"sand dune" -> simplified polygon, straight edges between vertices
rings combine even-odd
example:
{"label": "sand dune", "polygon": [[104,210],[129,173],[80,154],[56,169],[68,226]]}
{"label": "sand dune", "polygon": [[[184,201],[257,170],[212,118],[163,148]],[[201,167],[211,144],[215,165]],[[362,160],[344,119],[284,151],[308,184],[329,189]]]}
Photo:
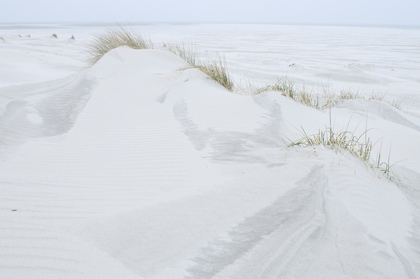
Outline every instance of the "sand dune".
{"label": "sand dune", "polygon": [[[28,85],[14,85],[0,89],[0,248],[0,278],[417,278],[420,274],[420,209],[419,120],[382,102],[361,100],[344,101],[332,110],[334,126],[363,132],[367,121],[372,141],[381,143],[385,158],[391,145],[392,160],[403,160],[393,170],[400,177],[393,182],[352,155],[322,147],[287,147],[287,139],[299,139],[302,126],[310,134],[329,125],[329,112],[309,108],[275,92],[266,92],[252,97],[231,93],[196,69],[186,69],[186,63],[171,53],[161,50],[134,50],[123,47],[111,51],[93,66],[61,79]],[[370,71],[370,67],[355,65],[351,70]],[[379,151],[379,143],[373,150]]]}

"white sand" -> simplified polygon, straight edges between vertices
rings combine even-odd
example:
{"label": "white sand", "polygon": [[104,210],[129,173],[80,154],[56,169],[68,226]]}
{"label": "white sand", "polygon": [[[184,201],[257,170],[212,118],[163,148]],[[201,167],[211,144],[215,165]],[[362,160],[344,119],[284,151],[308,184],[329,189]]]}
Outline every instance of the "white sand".
{"label": "white sand", "polygon": [[[370,139],[376,143],[374,153],[381,149],[385,161],[391,152],[391,163],[398,162],[393,169],[400,179],[393,183],[352,155],[320,147],[311,148],[287,147],[285,138],[298,139],[301,126],[310,134],[328,126],[329,114],[299,104],[272,91],[256,96],[243,96],[229,92],[195,69],[185,69],[186,63],[170,53],[159,50],[135,50],[120,48],[112,51],[92,67],[85,70],[83,46],[97,27],[24,28],[1,28],[0,34],[6,41],[0,41],[0,161],[0,278],[416,278],[420,276],[420,115],[418,83],[419,65],[414,41],[420,38],[420,30],[309,27],[277,26],[200,26],[155,26],[141,27],[155,34],[155,40],[175,37],[179,40],[195,38],[199,48],[226,53],[236,78],[245,73],[259,82],[286,74],[311,86],[325,82],[323,75],[328,73],[331,87],[359,85],[369,80],[368,88],[389,89],[389,96],[401,95],[407,99],[401,110],[379,101],[353,100],[340,103],[331,111],[335,127],[362,133],[368,125]],[[343,48],[323,39],[343,32],[342,42],[350,42]],[[396,35],[403,43],[391,50],[386,39]],[[363,43],[375,41],[381,46],[371,52]],[[311,47],[299,40],[304,40],[320,41]],[[19,37],[20,33],[31,34],[31,38]],[[290,48],[289,53],[280,53],[286,47]],[[55,32],[59,39],[49,38]],[[354,36],[360,36],[360,47]],[[74,33],[76,41],[68,40]]]}

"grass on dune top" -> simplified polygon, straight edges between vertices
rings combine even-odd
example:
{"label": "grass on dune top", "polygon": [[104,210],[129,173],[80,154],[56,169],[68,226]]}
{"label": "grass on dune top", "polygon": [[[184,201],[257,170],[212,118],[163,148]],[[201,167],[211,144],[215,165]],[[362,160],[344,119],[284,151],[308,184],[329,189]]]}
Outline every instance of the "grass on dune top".
{"label": "grass on dune top", "polygon": [[99,60],[107,53],[113,49],[123,46],[127,46],[134,49],[149,49],[154,48],[153,43],[143,37],[135,32],[127,30],[123,28],[118,29],[114,30],[109,29],[103,34],[95,36],[92,41],[88,47],[90,55],[89,63],[93,65]]}
{"label": "grass on dune top", "polygon": [[[153,49],[157,47],[150,41],[146,39],[141,35],[133,31],[129,31],[121,27],[115,30],[108,29],[104,34],[95,36],[88,48],[90,55],[89,63],[92,65],[102,58],[106,53],[113,49],[123,46],[127,46],[134,49]],[[197,68],[212,79],[230,91],[234,91],[234,84],[223,59],[206,59],[208,60],[199,59],[191,50],[179,45],[168,44],[164,47],[169,51],[175,54],[185,61],[193,68]]]}

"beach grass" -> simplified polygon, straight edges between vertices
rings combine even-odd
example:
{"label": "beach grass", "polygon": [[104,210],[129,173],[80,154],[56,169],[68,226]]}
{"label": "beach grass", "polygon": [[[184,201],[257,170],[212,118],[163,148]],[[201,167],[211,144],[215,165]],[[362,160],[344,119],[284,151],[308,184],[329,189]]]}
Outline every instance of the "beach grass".
{"label": "beach grass", "polygon": [[304,129],[302,129],[303,135],[300,139],[291,143],[290,146],[303,146],[303,147],[319,145],[324,146],[328,146],[334,149],[342,149],[354,155],[360,159],[365,162],[369,162],[371,158],[371,153],[373,145],[369,138],[363,140],[364,136],[367,131],[363,134],[357,137],[353,132],[347,131],[334,131],[331,127],[312,135],[307,134]]}
{"label": "beach grass", "polygon": [[198,61],[199,61],[192,45],[178,44],[168,43],[164,43],[163,45],[164,49],[165,49],[171,52],[179,57],[193,67],[195,67],[199,65]]}
{"label": "beach grass", "polygon": [[306,91],[304,87],[299,90],[289,78],[285,77],[283,78],[279,78],[275,83],[262,87],[256,88],[252,86],[248,86],[252,92],[252,95],[259,94],[269,91],[275,91],[279,92],[284,96],[292,99],[299,103],[319,110],[323,110],[334,106],[340,102],[350,100],[374,100],[384,102],[398,109],[401,108],[402,99],[390,101],[385,99],[385,95],[372,94],[369,98],[357,91],[349,91],[351,90],[342,91],[338,93],[332,92],[328,89],[324,88],[322,94],[310,92]]}
{"label": "beach grass", "polygon": [[103,34],[98,35],[94,37],[91,43],[88,47],[88,49],[90,56],[89,62],[92,66],[95,63],[107,53],[111,50],[123,46],[127,46],[134,49],[147,49],[154,48],[153,43],[134,31],[128,30],[122,27],[117,28],[119,29],[109,29]]}
{"label": "beach grass", "polygon": [[164,48],[169,51],[173,53],[182,59],[186,62],[193,68],[198,69],[207,75],[212,79],[227,89],[227,90],[232,91],[235,89],[235,85],[226,65],[226,61],[221,58],[215,58],[199,59],[197,55],[193,50],[192,46],[179,45],[175,44],[164,44]]}
{"label": "beach grass", "polygon": [[362,134],[357,135],[353,132],[347,130],[341,131],[336,131],[331,125],[331,109],[330,111],[330,127],[323,130],[319,130],[317,133],[309,135],[302,127],[301,138],[294,141],[289,140],[289,147],[299,146],[301,147],[318,146],[329,147],[334,150],[341,151],[351,154],[358,158],[371,168],[381,171],[387,179],[392,180],[399,179],[393,172],[391,167],[395,164],[390,164],[390,152],[387,161],[383,161],[381,152],[382,145],[375,159],[372,159],[372,150],[375,145],[368,136],[369,129],[366,129]]}
{"label": "beach grass", "polygon": [[290,98],[304,105],[318,109],[321,109],[320,104],[319,96],[315,94],[312,94],[303,89],[301,90],[296,89],[294,83],[290,81],[287,77],[278,79],[276,83],[259,88],[254,89],[254,94],[259,94],[263,92],[270,91],[276,91],[280,92],[284,96]]}
{"label": "beach grass", "polygon": [[221,58],[217,59],[212,59],[203,61],[198,65],[195,67],[197,68],[207,75],[212,79],[217,82],[228,90],[233,92],[234,88],[234,83],[232,78],[231,77],[227,68],[225,60]]}
{"label": "beach grass", "polygon": [[[141,35],[133,31],[121,27],[117,29],[109,29],[103,34],[95,36],[88,48],[90,55],[89,64],[93,65],[108,52],[113,49],[123,46],[127,46],[134,49],[152,49],[157,47],[149,40],[147,40]],[[233,91],[235,86],[232,78],[227,68],[225,60],[221,58],[211,59],[199,59],[196,54],[192,51],[192,47],[187,47],[184,45],[164,43],[162,47],[178,56],[186,62],[193,68],[197,68],[198,69],[207,75],[213,80],[217,82],[228,90]]]}

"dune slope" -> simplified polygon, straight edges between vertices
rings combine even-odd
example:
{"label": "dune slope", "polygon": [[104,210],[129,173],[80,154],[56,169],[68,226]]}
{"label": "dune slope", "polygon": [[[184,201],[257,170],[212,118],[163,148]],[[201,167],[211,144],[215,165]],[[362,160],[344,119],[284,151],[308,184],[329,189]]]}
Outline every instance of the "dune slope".
{"label": "dune slope", "polygon": [[[287,138],[298,139],[302,125],[310,134],[329,125],[328,113],[305,107],[272,91],[256,96],[243,96],[232,94],[196,69],[188,69],[186,63],[171,53],[159,50],[134,50],[122,47],[111,51],[92,67],[72,76],[51,82],[0,89],[0,205],[0,278],[415,278],[420,276],[420,206],[420,179],[419,156],[420,122],[386,105],[373,102],[365,104],[344,103],[333,110],[334,124],[356,130],[368,119],[369,126],[378,128],[370,134],[374,141],[384,138],[383,149],[392,145],[397,158],[406,160],[394,169],[401,176],[398,185],[384,178],[378,171],[367,166],[352,155],[321,147],[287,148]],[[363,104],[372,109],[368,115]]]}

